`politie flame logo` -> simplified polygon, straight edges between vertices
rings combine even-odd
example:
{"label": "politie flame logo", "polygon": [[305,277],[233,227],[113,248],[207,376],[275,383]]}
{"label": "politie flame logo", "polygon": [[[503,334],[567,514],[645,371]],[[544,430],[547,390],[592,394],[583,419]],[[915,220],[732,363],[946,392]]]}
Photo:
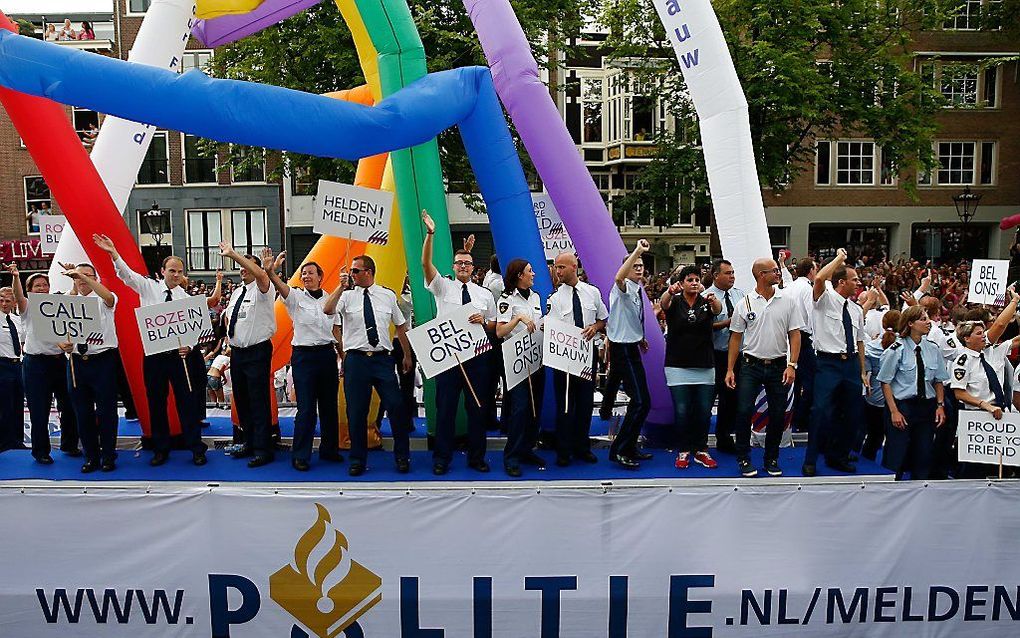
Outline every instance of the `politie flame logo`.
{"label": "politie flame logo", "polygon": [[357,621],[359,617],[381,601],[381,578],[350,557],[348,542],[345,536],[333,526],[329,513],[322,505],[316,503],[317,519],[297,542],[292,563],[283,567],[270,577],[270,597],[319,638],[334,638]]}

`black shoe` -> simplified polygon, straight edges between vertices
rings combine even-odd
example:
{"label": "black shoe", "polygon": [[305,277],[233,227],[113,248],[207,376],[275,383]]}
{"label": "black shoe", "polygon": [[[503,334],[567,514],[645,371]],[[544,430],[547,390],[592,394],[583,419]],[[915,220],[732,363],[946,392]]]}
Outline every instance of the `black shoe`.
{"label": "black shoe", "polygon": [[255,468],[263,466],[268,464],[272,462],[272,457],[267,455],[255,455],[248,461],[247,466],[250,468]]}
{"label": "black shoe", "polygon": [[521,463],[535,466],[543,470],[546,466],[546,461],[540,456],[533,452],[528,452],[521,459]]}
{"label": "black shoe", "polygon": [[853,463],[856,463],[859,459],[860,458],[857,452],[850,452],[848,455],[848,460]]}
{"label": "black shoe", "polygon": [[621,466],[625,469],[635,470],[639,468],[640,464],[635,460],[629,457],[620,455],[612,455],[609,460]]}
{"label": "black shoe", "polygon": [[101,467],[101,471],[106,472],[110,472],[116,470],[116,465],[114,459],[107,459],[102,461]]}
{"label": "black shoe", "polygon": [[556,466],[561,467],[568,467],[571,463],[571,458],[557,455],[555,462]]}
{"label": "black shoe", "polygon": [[193,464],[196,466],[203,466],[207,464],[207,459],[206,452],[202,451],[193,453]]}
{"label": "black shoe", "polygon": [[832,469],[840,472],[851,473],[851,474],[856,473],[857,469],[855,465],[846,459],[839,459],[841,460],[826,461],[827,466]]}
{"label": "black shoe", "polygon": [[578,460],[591,464],[598,463],[598,458],[594,453],[590,451],[586,451],[575,455]]}
{"label": "black shoe", "polygon": [[231,453],[231,457],[237,459],[250,457],[254,454],[252,448],[246,445],[242,445],[242,446]]}
{"label": "black shoe", "polygon": [[395,463],[397,472],[403,474],[409,473],[411,468],[409,459],[403,458],[398,458]]}
{"label": "black shoe", "polygon": [[448,466],[444,463],[438,462],[434,464],[432,470],[434,475],[440,476],[445,475],[448,471]]}
{"label": "black shoe", "polygon": [[764,464],[764,469],[769,476],[778,477],[784,475],[778,463],[777,459],[767,459]]}
{"label": "black shoe", "polygon": [[653,459],[654,455],[650,453],[645,452],[641,450],[633,450],[630,454],[624,455],[633,460],[641,461],[645,461]]}
{"label": "black shoe", "polygon": [[749,478],[757,476],[757,470],[755,469],[747,458],[738,459],[738,468],[742,476]]}
{"label": "black shoe", "polygon": [[321,461],[338,462],[343,462],[344,459],[342,455],[338,453],[336,454],[331,454],[323,455],[320,453],[319,457]]}
{"label": "black shoe", "polygon": [[468,467],[475,470],[479,472],[486,473],[490,472],[490,467],[488,463],[483,459],[481,460],[473,461],[469,461]]}
{"label": "black shoe", "polygon": [[36,457],[34,457],[36,462],[42,465],[50,465],[54,463],[53,458],[48,454]]}
{"label": "black shoe", "polygon": [[802,475],[805,477],[814,477],[817,473],[817,469],[815,464],[807,464],[807,463],[802,466]]}
{"label": "black shoe", "polygon": [[518,478],[522,476],[522,472],[519,466],[515,465],[505,466],[505,471],[507,475],[513,478]]}
{"label": "black shoe", "polygon": [[85,462],[81,468],[81,473],[86,474],[91,473],[95,471],[100,468],[99,462],[94,460],[90,460]]}
{"label": "black shoe", "polygon": [[156,452],[153,456],[149,463],[151,467],[152,466],[160,466],[164,464],[168,461],[169,456],[167,452]]}
{"label": "black shoe", "polygon": [[309,471],[310,467],[309,462],[305,460],[301,459],[292,459],[292,466],[295,470],[303,472]]}
{"label": "black shoe", "polygon": [[360,476],[364,473],[365,469],[364,465],[354,463],[349,466],[348,471],[349,476],[355,477]]}
{"label": "black shoe", "polygon": [[78,458],[83,456],[83,452],[77,448],[73,450],[61,450],[66,456],[74,458]]}

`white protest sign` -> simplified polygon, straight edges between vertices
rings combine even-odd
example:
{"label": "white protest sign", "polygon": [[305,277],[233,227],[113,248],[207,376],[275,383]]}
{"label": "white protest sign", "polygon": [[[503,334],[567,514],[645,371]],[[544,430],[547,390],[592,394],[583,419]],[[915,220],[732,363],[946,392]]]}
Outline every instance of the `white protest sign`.
{"label": "white protest sign", "polygon": [[974,303],[989,304],[1001,303],[1005,296],[1009,266],[1009,260],[973,260],[970,278],[970,286],[967,301]]}
{"label": "white protest sign", "polygon": [[378,245],[387,244],[394,200],[394,192],[385,191],[320,180],[316,197],[313,229],[316,233],[352,239]]}
{"label": "white protest sign", "polygon": [[593,360],[594,346],[593,342],[585,339],[582,333],[583,329],[546,316],[544,323],[544,333],[543,363],[547,366],[587,380],[593,380]]}
{"label": "white protest sign", "polygon": [[547,193],[532,193],[534,211],[540,232],[546,259],[551,260],[563,252],[575,252],[574,246],[557,211],[554,206],[550,197]]}
{"label": "white protest sign", "polygon": [[407,332],[408,339],[416,355],[425,377],[432,378],[441,373],[491,349],[492,345],[482,326],[468,321],[470,316],[479,312],[475,306],[467,304],[446,315],[434,319]]}
{"label": "white protest sign", "polygon": [[506,378],[506,390],[508,391],[539,370],[542,366],[543,344],[543,332],[539,331],[533,333],[523,330],[505,340],[502,345],[502,353]]}
{"label": "white protest sign", "polygon": [[67,342],[97,346],[103,345],[104,339],[100,304],[102,303],[98,296],[90,295],[86,297],[51,294],[30,293],[28,297],[28,310],[34,335],[41,341],[48,343],[60,343]]}
{"label": "white protest sign", "polygon": [[1000,420],[996,420],[987,411],[960,411],[957,436],[958,461],[998,465],[1001,457],[1002,465],[1013,466],[1020,466],[1020,413],[1004,412]]}
{"label": "white protest sign", "polygon": [[183,346],[193,347],[212,338],[214,334],[205,296],[196,296],[183,299],[137,308],[135,312],[145,356],[175,350]]}
{"label": "white protest sign", "polygon": [[66,217],[59,215],[39,215],[40,241],[41,247],[43,254],[55,254],[66,223]]}

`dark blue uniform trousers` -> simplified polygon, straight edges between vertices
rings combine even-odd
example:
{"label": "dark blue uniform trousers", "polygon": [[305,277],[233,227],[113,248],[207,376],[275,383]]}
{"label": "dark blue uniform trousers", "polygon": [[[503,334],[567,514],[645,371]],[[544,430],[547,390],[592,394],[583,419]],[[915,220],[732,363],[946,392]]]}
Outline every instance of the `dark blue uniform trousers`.
{"label": "dark blue uniform trousers", "polygon": [[[484,459],[486,450],[486,432],[490,423],[488,407],[493,397],[485,394],[490,386],[491,370],[487,352],[463,364],[463,374],[459,366],[449,369],[436,377],[436,394],[437,416],[433,457],[434,463],[449,464],[452,458],[452,451],[455,434],[457,410],[462,395],[467,416],[468,434],[468,462],[476,462]],[[465,373],[469,379],[482,406],[476,402],[465,382]]]}
{"label": "dark blue uniform trousers", "polygon": [[339,456],[339,427],[338,404],[339,375],[336,353],[332,344],[317,346],[294,346],[291,362],[297,402],[297,408],[292,453],[292,459],[308,461],[311,456],[317,413],[320,429],[319,457],[325,460],[336,460]]}
{"label": "dark blue uniform trousers", "polygon": [[[610,350],[611,364],[611,374],[618,375],[621,383],[629,399],[624,419],[610,449],[610,456],[623,455],[627,456],[637,451],[637,444],[641,429],[649,413],[651,406],[651,400],[641,356],[639,343],[613,343]],[[609,387],[606,392],[613,392],[612,396],[615,401],[615,391]]]}
{"label": "dark blue uniform trousers", "polygon": [[809,432],[811,425],[811,416],[813,407],[815,382],[817,373],[817,360],[815,351],[813,347],[812,335],[804,331],[800,331],[801,339],[794,393],[793,418],[793,430],[800,432]]}
{"label": "dark blue uniform trousers", "polygon": [[389,417],[393,436],[395,459],[410,459],[409,434],[412,428],[411,417],[408,413],[398,383],[393,357],[386,351],[370,353],[350,349],[345,355],[343,381],[346,400],[346,409],[351,442],[350,457],[352,464],[365,465],[367,453],[367,420],[372,389],[376,390],[383,408]]}
{"label": "dark blue uniform trousers", "polygon": [[[553,383],[556,396],[556,442],[557,458],[566,459],[573,455],[581,455],[590,452],[591,448],[589,434],[594,405],[595,382],[572,376],[569,382],[569,393],[567,386],[567,374],[554,369],[553,376]],[[570,401],[566,401],[568,395]]]}
{"label": "dark blue uniform trousers", "polygon": [[823,452],[827,462],[847,461],[857,430],[861,427],[863,418],[863,403],[861,369],[858,355],[851,355],[845,358],[817,353],[817,371],[814,388],[814,402],[812,407],[811,424],[804,463],[813,465],[817,463],[819,452]]}
{"label": "dark blue uniform trousers", "polygon": [[32,455],[37,458],[49,455],[51,451],[49,432],[49,418],[52,402],[56,398],[61,430],[61,450],[68,452],[78,451],[78,431],[76,417],[69,398],[66,376],[67,359],[63,354],[51,355],[35,355],[25,354],[23,360],[23,369],[25,393],[31,422]]}
{"label": "dark blue uniform trousers", "polygon": [[520,382],[510,390],[511,408],[506,444],[504,448],[504,467],[518,467],[522,458],[532,452],[537,440],[545,387],[545,368],[539,368],[531,377]]}
{"label": "dark blue uniform trousers", "polygon": [[5,359],[0,359],[0,452],[10,449],[20,449],[24,447],[24,390],[22,362]]}
{"label": "dark blue uniform trousers", "polygon": [[[143,360],[143,371],[150,416],[153,449],[157,452],[167,453],[171,450],[170,428],[167,414],[169,390],[173,389],[176,409],[180,422],[184,447],[194,453],[204,452],[207,448],[201,437],[200,416],[193,393],[200,392],[204,395],[206,387],[204,362],[198,350],[193,348],[183,361],[176,350],[145,356]],[[188,366],[192,387],[190,393],[184,367]],[[108,382],[115,385],[115,377],[111,377]]]}
{"label": "dark blue uniform trousers", "polygon": [[119,363],[119,354],[115,348],[98,354],[84,356],[74,353],[74,374],[72,379],[70,364],[65,364],[65,381],[79,426],[80,434],[84,455],[87,461],[116,460],[116,447],[118,427],[116,370]]}
{"label": "dark blue uniform trousers", "polygon": [[230,368],[235,404],[237,409],[239,424],[244,433],[244,445],[248,447],[255,456],[265,456],[272,457],[274,450],[271,438],[271,406],[269,393],[271,374],[272,342],[268,340],[249,347],[232,347]]}
{"label": "dark blue uniform trousers", "polygon": [[909,471],[913,480],[925,480],[929,478],[933,461],[935,430],[935,413],[937,408],[935,399],[923,399],[914,398],[896,400],[897,407],[907,421],[906,429],[902,430],[893,426],[889,410],[885,409],[886,437],[882,462],[883,466],[897,473],[899,479],[904,471]]}

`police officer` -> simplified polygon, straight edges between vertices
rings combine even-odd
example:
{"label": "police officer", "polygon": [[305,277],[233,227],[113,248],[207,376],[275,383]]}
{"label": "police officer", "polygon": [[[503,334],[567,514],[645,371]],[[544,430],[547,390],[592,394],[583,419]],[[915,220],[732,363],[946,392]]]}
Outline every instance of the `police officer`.
{"label": "police officer", "polygon": [[293,324],[291,364],[297,402],[294,436],[292,447],[292,466],[299,471],[308,471],[318,413],[320,431],[319,458],[323,460],[342,461],[339,451],[339,421],[337,397],[339,386],[339,374],[333,332],[333,318],[323,312],[327,297],[321,285],[324,272],[320,265],[314,262],[302,264],[299,274],[304,288],[292,288],[280,278],[278,271],[285,261],[286,252],[281,252],[274,261],[271,248],[262,251],[261,263],[269,266],[267,273],[282,299]]}
{"label": "police officer", "polygon": [[0,452],[12,449],[24,449],[24,392],[22,362],[22,327],[21,318],[14,314],[16,307],[15,293],[11,287],[0,288]]}
{"label": "police officer", "polygon": [[814,260],[808,256],[799,260],[795,268],[796,278],[788,287],[789,291],[801,316],[800,319],[804,326],[801,332],[801,350],[797,378],[794,386],[793,429],[800,432],[808,432],[810,428],[817,365],[813,340],[813,289],[818,269]]}
{"label": "police officer", "polygon": [[263,269],[261,259],[252,255],[241,255],[226,242],[221,242],[219,246],[222,256],[232,259],[239,267],[241,285],[235,288],[225,310],[227,337],[231,347],[231,380],[239,424],[244,433],[244,442],[241,448],[232,453],[233,458],[249,458],[248,467],[254,468],[270,463],[274,456],[271,428],[272,417],[269,391],[271,375],[272,337],[276,330],[274,306],[275,294],[268,273]]}
{"label": "police officer", "polygon": [[[488,418],[488,404],[493,399],[484,392],[490,386],[491,366],[487,356],[483,354],[463,363],[463,373],[459,367],[449,369],[436,377],[436,394],[437,420],[433,461],[433,474],[446,475],[451,460],[457,407],[462,396],[468,421],[468,466],[480,472],[488,472],[490,468],[485,459]],[[421,259],[426,286],[435,298],[438,318],[466,305],[472,306],[474,311],[469,320],[484,327],[487,333],[494,334],[496,315],[495,299],[489,290],[472,282],[471,277],[474,271],[473,258],[468,250],[458,250],[454,256],[453,269],[456,280],[448,279],[440,275],[432,261],[435,224],[427,212],[422,211],[422,220],[426,230]],[[466,388],[465,377],[469,378],[482,405],[478,405]]]}
{"label": "police officer", "polygon": [[944,391],[943,384],[950,379],[937,345],[927,337],[931,329],[931,322],[925,309],[920,306],[912,306],[902,313],[898,325],[900,336],[883,354],[877,380],[881,385],[888,411],[883,466],[895,472],[897,479],[901,479],[906,468],[910,471],[912,479],[925,480],[930,476],[935,430],[945,423]]}
{"label": "police officer", "polygon": [[[735,426],[735,444],[739,470],[744,477],[756,477],[757,471],[750,462],[751,418],[759,391],[764,385],[769,413],[764,455],[764,469],[770,476],[782,476],[782,471],[778,463],[779,448],[785,425],[785,410],[788,395],[787,388],[795,381],[800,345],[800,331],[803,327],[801,317],[791,296],[775,287],[782,281],[781,270],[773,259],[763,258],[755,261],[751,268],[757,286],[737,305],[729,327],[730,337],[725,384],[738,392]],[[739,380],[736,375],[737,358],[742,358]]]}
{"label": "police officer", "polygon": [[855,269],[845,266],[847,251],[840,247],[836,256],[817,273],[813,287],[814,308],[812,317],[817,365],[810,431],[803,469],[804,476],[815,476],[818,453],[824,452],[826,464],[837,471],[855,473],[857,468],[848,457],[858,429],[863,423],[863,390],[870,387],[864,346],[863,311],[850,297],[856,292],[860,281]]}
{"label": "police officer", "polygon": [[[564,467],[570,465],[571,457],[589,463],[594,463],[598,460],[591,450],[589,433],[594,403],[595,380],[576,377],[567,384],[567,374],[554,369],[553,380],[557,406],[556,433],[557,466]],[[596,334],[603,331],[609,314],[598,289],[594,286],[579,280],[577,257],[571,253],[562,253],[554,260],[554,267],[560,286],[550,297],[548,303],[548,316],[582,329],[587,348],[594,348],[592,341]],[[593,352],[593,368],[595,363]]]}
{"label": "police officer", "polygon": [[[729,327],[736,307],[746,295],[743,291],[735,287],[735,271],[731,262],[720,258],[712,264],[713,285],[705,291],[706,296],[711,294],[722,303],[722,310],[713,320],[713,344],[715,367],[715,396],[718,400],[715,430],[717,448],[719,452],[732,454],[736,451],[733,439],[737,400],[736,393],[725,384],[725,377],[728,367],[728,351],[730,335]],[[740,360],[738,357],[735,372],[739,377]]]}
{"label": "police officer", "polygon": [[398,306],[396,296],[392,290],[375,284],[376,267],[373,258],[364,255],[353,258],[350,273],[355,285],[350,291],[339,286],[328,298],[324,308],[326,314],[335,316],[335,322],[340,325],[343,367],[343,382],[351,441],[349,476],[361,476],[365,471],[367,451],[367,419],[372,388],[378,393],[382,406],[389,416],[393,435],[396,470],[401,473],[410,472],[410,453],[409,434],[413,426],[399,389],[396,373],[390,353],[393,347],[389,328],[394,327],[403,351],[402,369],[405,374],[412,369],[411,349],[406,336],[409,323]]}
{"label": "police officer", "polygon": [[[52,402],[56,398],[61,431],[61,450],[71,457],[81,456],[78,446],[78,430],[74,412],[69,399],[66,377],[66,358],[57,343],[47,343],[40,340],[34,334],[28,300],[23,290],[16,264],[8,264],[18,309],[22,319],[24,344],[23,365],[25,396],[28,405],[31,423],[32,457],[39,463],[44,465],[53,464],[49,431],[49,419]],[[38,273],[30,276],[26,282],[28,293],[47,294],[50,289],[48,275]]]}
{"label": "police officer", "polygon": [[73,361],[73,372],[70,364],[66,365],[65,380],[80,428],[80,434],[85,457],[81,472],[89,473],[101,468],[105,473],[115,469],[118,422],[116,372],[119,363],[118,342],[114,320],[117,297],[100,282],[91,264],[83,263],[63,274],[74,280],[78,295],[85,297],[98,297],[100,301],[100,318],[103,335],[103,344],[95,345],[63,343],[60,347]]}
{"label": "police officer", "polygon": [[[546,461],[533,451],[537,438],[545,383],[544,367],[540,368],[526,380],[519,383],[510,390],[510,415],[506,442],[504,450],[504,469],[509,476],[519,478],[522,474],[520,464],[528,464],[543,469]],[[504,291],[497,303],[497,335],[501,340],[524,331],[535,333],[542,318],[541,300],[538,293],[532,289],[535,273],[530,264],[526,260],[517,258],[510,261],[504,272]]]}
{"label": "police officer", "polygon": [[[207,445],[201,439],[201,413],[198,409],[198,399],[191,394],[200,392],[204,400],[205,384],[195,383],[189,392],[188,381],[184,368],[186,364],[191,380],[201,380],[204,375],[204,363],[198,350],[184,346],[176,352],[171,351],[145,356],[143,360],[143,371],[150,418],[150,430],[154,453],[149,465],[160,466],[168,461],[171,444],[169,423],[167,413],[169,388],[173,388],[184,447],[191,451],[193,463],[198,466],[205,465]],[[139,302],[142,307],[188,298],[188,292],[181,286],[184,275],[184,261],[179,257],[171,255],[164,259],[161,267],[162,281],[156,281],[133,271],[120,256],[110,238],[104,235],[94,234],[93,239],[97,246],[111,256],[116,275],[129,287],[139,295]]]}

